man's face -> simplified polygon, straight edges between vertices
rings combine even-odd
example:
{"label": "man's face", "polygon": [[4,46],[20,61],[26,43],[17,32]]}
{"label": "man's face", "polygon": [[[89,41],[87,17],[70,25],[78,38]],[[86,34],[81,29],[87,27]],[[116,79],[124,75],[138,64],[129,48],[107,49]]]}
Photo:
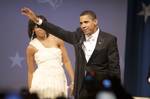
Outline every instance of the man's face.
{"label": "man's face", "polygon": [[92,17],[88,15],[82,15],[84,16],[80,16],[80,27],[84,34],[88,36],[94,33],[95,31],[96,33],[97,27],[97,19],[92,19]]}

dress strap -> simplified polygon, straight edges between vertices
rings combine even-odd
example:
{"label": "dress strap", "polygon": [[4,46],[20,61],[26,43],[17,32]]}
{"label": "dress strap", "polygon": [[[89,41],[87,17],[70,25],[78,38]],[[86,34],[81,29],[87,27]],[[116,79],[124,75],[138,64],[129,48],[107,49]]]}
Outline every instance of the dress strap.
{"label": "dress strap", "polygon": [[40,41],[36,38],[32,39],[34,40],[31,40],[29,44],[33,46],[34,47],[39,50],[39,49],[44,48]]}

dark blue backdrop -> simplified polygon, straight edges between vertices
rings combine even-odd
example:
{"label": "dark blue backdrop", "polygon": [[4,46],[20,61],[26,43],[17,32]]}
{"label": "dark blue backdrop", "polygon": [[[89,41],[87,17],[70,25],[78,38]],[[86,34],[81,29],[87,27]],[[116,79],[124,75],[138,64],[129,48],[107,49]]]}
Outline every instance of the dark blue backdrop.
{"label": "dark blue backdrop", "polygon": [[147,77],[148,69],[150,65],[150,0],[128,0],[128,14],[127,27],[126,46],[125,71],[125,86],[128,91],[133,95],[138,96],[150,96],[150,85],[148,85],[147,81]]}

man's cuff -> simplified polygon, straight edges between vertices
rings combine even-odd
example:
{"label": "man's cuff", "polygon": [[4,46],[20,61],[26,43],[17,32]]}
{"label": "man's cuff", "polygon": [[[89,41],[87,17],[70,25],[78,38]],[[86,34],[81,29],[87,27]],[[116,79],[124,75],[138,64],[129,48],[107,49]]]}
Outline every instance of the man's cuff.
{"label": "man's cuff", "polygon": [[43,23],[43,20],[39,18],[38,17],[38,21],[37,24],[40,25]]}

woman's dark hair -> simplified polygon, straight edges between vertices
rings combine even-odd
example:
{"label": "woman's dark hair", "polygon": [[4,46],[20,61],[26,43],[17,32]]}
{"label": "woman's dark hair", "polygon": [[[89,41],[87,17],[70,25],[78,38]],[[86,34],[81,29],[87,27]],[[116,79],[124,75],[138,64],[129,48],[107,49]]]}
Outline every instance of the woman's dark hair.
{"label": "woman's dark hair", "polygon": [[[28,23],[28,35],[31,40],[32,37],[32,39],[36,38],[36,35],[33,31],[33,29],[36,27],[40,27],[38,25],[31,20],[29,20]],[[37,16],[43,20],[43,21],[47,21],[47,20],[44,16],[40,15]],[[47,31],[46,34],[47,38],[49,34]]]}

